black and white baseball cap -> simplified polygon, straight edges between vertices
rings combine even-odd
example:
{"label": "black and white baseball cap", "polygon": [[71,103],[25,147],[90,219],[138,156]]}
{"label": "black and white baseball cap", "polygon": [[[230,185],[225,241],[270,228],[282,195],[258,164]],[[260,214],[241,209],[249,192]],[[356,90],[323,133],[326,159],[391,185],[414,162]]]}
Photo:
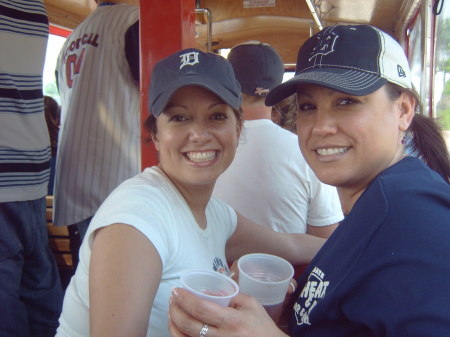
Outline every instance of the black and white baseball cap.
{"label": "black and white baseball cap", "polygon": [[203,52],[197,49],[189,48],[177,52],[157,62],[152,71],[151,81],[149,89],[149,110],[156,118],[161,114],[172,96],[179,88],[189,85],[198,85],[214,93],[227,104],[236,109],[239,109],[241,105],[241,91],[240,86],[234,75],[233,69],[229,62],[223,57],[217,54]]}
{"label": "black and white baseball cap", "polygon": [[230,51],[227,57],[233,68],[236,78],[241,86],[241,91],[245,94],[253,96],[257,96],[266,97],[269,91],[282,82],[284,71],[284,66],[281,58],[274,48],[268,44],[257,41],[250,41],[234,46]]}
{"label": "black and white baseball cap", "polygon": [[271,106],[291,95],[296,93],[298,84],[314,84],[352,95],[359,96],[367,95],[379,89],[388,81],[408,89],[412,89],[410,70],[408,62],[404,52],[400,45],[388,34],[372,26],[366,25],[337,25],[327,27],[307,40],[299,50],[296,67],[296,72],[294,77],[271,90],[265,101],[266,105]]}

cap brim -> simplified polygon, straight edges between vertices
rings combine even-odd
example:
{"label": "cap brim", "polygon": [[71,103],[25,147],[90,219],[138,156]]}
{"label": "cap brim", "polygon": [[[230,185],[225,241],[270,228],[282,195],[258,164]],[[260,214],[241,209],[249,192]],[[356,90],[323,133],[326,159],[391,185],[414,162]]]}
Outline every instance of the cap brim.
{"label": "cap brim", "polygon": [[321,86],[344,93],[357,96],[362,96],[367,95],[377,90],[387,83],[386,79],[382,78],[377,75],[357,70],[337,68],[316,68],[301,73],[272,89],[266,97],[265,102],[266,106],[271,106],[296,93],[298,84],[313,84]]}
{"label": "cap brim", "polygon": [[175,92],[182,87],[189,85],[196,85],[214,93],[226,103],[235,109],[240,109],[241,102],[240,97],[236,96],[232,91],[218,82],[207,78],[203,76],[193,75],[190,74],[183,77],[176,81],[172,85],[168,87],[151,103],[150,108],[151,113],[157,118],[163,111],[165,107]]}

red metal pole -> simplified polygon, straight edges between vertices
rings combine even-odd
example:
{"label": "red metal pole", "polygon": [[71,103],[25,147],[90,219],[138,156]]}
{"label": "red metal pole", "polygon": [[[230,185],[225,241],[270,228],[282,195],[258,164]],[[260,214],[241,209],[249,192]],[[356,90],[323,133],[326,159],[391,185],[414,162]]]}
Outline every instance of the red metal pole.
{"label": "red metal pole", "polygon": [[168,1],[154,0],[140,0],[140,32],[141,54],[140,74],[141,74],[140,86],[141,106],[141,126],[142,148],[141,152],[142,162],[142,169],[158,164],[157,155],[153,145],[145,142],[149,135],[142,127],[143,123],[148,115],[148,90],[150,83],[151,71],[155,63],[159,60],[181,49],[195,47],[195,1],[191,0],[172,0]]}

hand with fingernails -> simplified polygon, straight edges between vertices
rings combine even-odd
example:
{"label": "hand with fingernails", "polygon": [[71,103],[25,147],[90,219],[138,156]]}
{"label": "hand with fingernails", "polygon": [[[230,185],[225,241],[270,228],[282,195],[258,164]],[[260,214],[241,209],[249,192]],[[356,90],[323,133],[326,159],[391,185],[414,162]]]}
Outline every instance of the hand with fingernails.
{"label": "hand with fingernails", "polygon": [[273,321],[259,302],[253,297],[243,294],[239,294],[232,299],[229,307],[223,307],[210,301],[200,299],[186,290],[181,288],[174,288],[170,300],[169,313],[169,330],[172,337],[184,337],[188,336],[195,337],[215,337],[219,336],[224,337],[252,337],[256,336],[263,337],[286,337],[287,335],[282,332]]}
{"label": "hand with fingernails", "polygon": [[[277,328],[276,324],[257,300],[250,296],[243,294],[239,294],[231,300],[229,307],[223,307],[209,301],[202,300],[183,289],[175,288],[172,293],[169,310],[169,330],[172,337],[191,336],[193,337],[236,336],[257,336],[266,337],[287,336]],[[292,294],[294,293],[298,283],[292,278],[286,296],[283,308],[290,302]],[[236,260],[230,268],[231,277],[238,283],[239,279],[239,271]]]}

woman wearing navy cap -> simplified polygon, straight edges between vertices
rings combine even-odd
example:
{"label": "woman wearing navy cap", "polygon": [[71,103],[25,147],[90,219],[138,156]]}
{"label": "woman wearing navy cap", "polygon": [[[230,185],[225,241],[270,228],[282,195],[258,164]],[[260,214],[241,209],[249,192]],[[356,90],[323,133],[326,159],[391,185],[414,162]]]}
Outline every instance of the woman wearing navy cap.
{"label": "woman wearing navy cap", "polygon": [[[413,93],[408,62],[399,44],[388,35],[371,26],[330,26],[306,41],[299,52],[295,77],[273,89],[265,99],[268,106],[296,93],[298,106],[297,127],[300,148],[306,160],[321,181],[337,187],[346,217],[316,256],[300,278],[289,312],[289,336],[335,337],[344,336],[440,337],[450,335],[450,188],[449,184],[450,172],[449,155],[439,128],[433,121],[415,112],[418,101]],[[244,295],[235,296],[228,308],[221,308],[207,301],[201,301],[176,287],[169,309],[171,336],[198,336],[201,326],[208,325],[208,337],[221,336],[286,336],[267,315],[255,299]]]}
{"label": "woman wearing navy cap", "polygon": [[149,109],[152,113],[145,124],[159,155],[159,165],[145,169],[142,173],[120,185],[104,202],[92,220],[80,250],[80,263],[67,289],[57,336],[85,337],[90,336],[169,336],[167,311],[172,288],[182,285],[179,279],[181,272],[193,269],[208,269],[229,275],[228,263],[246,253],[260,251],[282,256],[295,265],[309,262],[325,240],[301,234],[293,235],[276,233],[246,220],[224,203],[211,197],[216,179],[230,164],[234,157],[241,129],[240,104],[240,88],[229,62],[219,55],[204,53],[195,49],[187,49],[176,53],[158,62],[153,70],[149,96]]}

